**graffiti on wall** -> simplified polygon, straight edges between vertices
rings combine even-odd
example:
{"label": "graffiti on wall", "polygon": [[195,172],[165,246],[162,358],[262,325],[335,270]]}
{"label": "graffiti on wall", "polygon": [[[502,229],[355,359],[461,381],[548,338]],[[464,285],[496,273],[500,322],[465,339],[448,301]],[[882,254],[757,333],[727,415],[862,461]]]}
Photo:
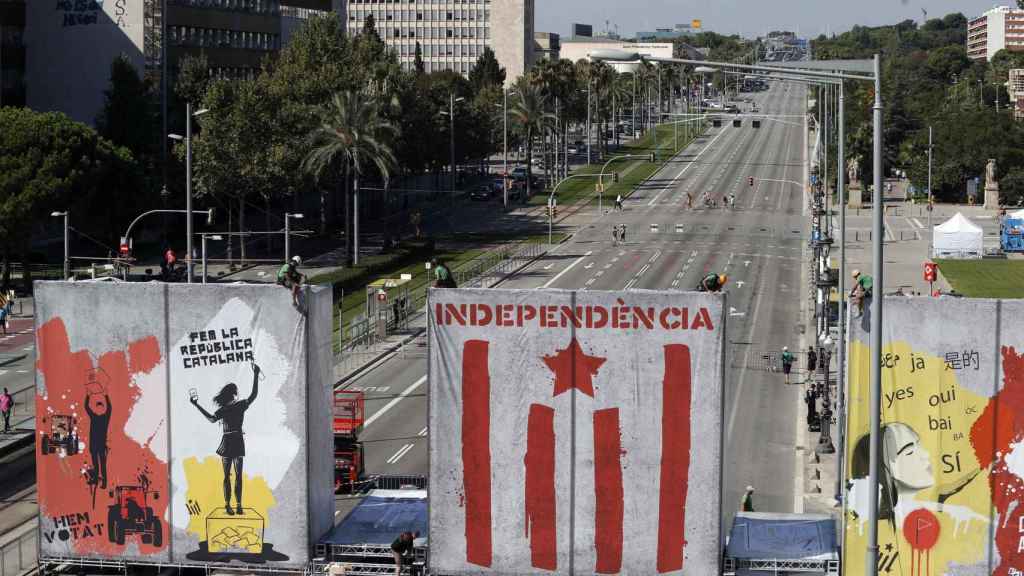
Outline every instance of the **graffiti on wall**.
{"label": "graffiti on wall", "polygon": [[190,561],[263,563],[289,561],[292,555],[270,536],[274,513],[284,496],[275,492],[298,450],[298,437],[284,426],[285,402],[281,395],[294,365],[276,349],[273,336],[259,322],[264,319],[246,302],[233,298],[204,326],[187,329],[172,348],[172,411],[177,431],[172,446],[175,470],[175,505],[183,504],[182,515],[176,515],[176,525],[196,537],[199,545],[184,555]]}
{"label": "graffiti on wall", "polygon": [[130,343],[125,350],[72,350],[64,321],[58,316],[41,325],[37,332],[38,353],[37,368],[45,385],[45,394],[37,395],[39,499],[43,550],[60,550],[76,554],[123,554],[128,546],[135,546],[141,555],[159,554],[165,547],[167,498],[166,435],[166,397],[163,382],[163,359],[157,337],[148,337]]}

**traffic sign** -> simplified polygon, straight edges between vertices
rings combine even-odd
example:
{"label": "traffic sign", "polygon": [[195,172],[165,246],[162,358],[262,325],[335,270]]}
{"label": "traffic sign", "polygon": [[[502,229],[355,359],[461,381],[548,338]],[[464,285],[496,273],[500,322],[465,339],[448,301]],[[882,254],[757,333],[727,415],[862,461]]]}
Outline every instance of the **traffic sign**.
{"label": "traffic sign", "polygon": [[937,265],[933,262],[924,262],[924,280],[927,282],[933,282],[936,280],[937,272]]}
{"label": "traffic sign", "polygon": [[126,237],[121,237],[120,241],[119,252],[121,256],[127,257],[129,253],[129,247],[128,242]]}

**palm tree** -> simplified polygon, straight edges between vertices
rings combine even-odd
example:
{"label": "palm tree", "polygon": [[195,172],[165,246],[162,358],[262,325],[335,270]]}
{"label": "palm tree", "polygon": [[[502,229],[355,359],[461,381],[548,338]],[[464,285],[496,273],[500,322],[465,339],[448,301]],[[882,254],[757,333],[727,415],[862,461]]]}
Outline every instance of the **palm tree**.
{"label": "palm tree", "polygon": [[518,98],[512,107],[511,114],[518,125],[525,139],[526,161],[526,195],[528,199],[531,195],[532,187],[532,156],[533,138],[535,134],[542,133],[548,128],[552,117],[545,109],[547,102],[546,96],[541,93],[536,87],[526,82],[522,82],[518,89]]}
{"label": "palm tree", "polygon": [[398,165],[391,144],[399,131],[383,117],[378,103],[360,91],[342,91],[334,94],[324,114],[322,124],[310,132],[308,136],[312,148],[302,162],[303,170],[318,179],[328,169],[337,168],[337,161],[341,160],[343,172],[351,173],[353,178],[353,264],[358,264],[359,250],[359,178],[371,165],[375,165],[387,186],[391,171]]}

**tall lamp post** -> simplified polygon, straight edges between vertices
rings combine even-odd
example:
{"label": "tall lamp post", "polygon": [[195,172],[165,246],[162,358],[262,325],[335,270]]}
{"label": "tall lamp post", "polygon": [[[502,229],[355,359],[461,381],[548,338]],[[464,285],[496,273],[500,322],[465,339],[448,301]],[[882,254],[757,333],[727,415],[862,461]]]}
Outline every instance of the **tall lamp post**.
{"label": "tall lamp post", "polygon": [[304,218],[304,214],[300,213],[284,213],[284,220],[285,236],[284,240],[285,262],[287,263],[290,259],[290,219],[300,219]]}
{"label": "tall lamp post", "polygon": [[508,173],[508,97],[517,93],[513,90],[504,89],[503,92],[503,138],[504,142],[503,163],[503,207],[507,209],[508,205],[508,184],[509,180]]}
{"label": "tall lamp post", "polygon": [[189,101],[186,105],[186,134],[184,138],[176,134],[168,134],[170,139],[178,141],[184,140],[186,147],[186,212],[187,216],[186,229],[187,240],[186,245],[186,258],[187,282],[192,284],[193,276],[193,250],[192,195],[191,148],[191,121],[193,117],[198,117],[210,111],[204,108],[193,112]]}
{"label": "tall lamp post", "polygon": [[832,454],[836,451],[831,438],[831,419],[832,415],[831,402],[831,385],[829,381],[831,356],[834,346],[833,340],[826,334],[821,340],[822,353],[821,364],[824,376],[823,380],[821,422],[821,432],[818,445],[815,450],[819,454]]}
{"label": "tall lamp post", "polygon": [[56,211],[51,213],[51,217],[63,217],[64,229],[63,235],[64,239],[64,250],[63,273],[63,277],[66,281],[70,276],[69,236],[69,211],[66,210],[62,212]]}
{"label": "tall lamp post", "polygon": [[449,116],[450,140],[450,191],[454,193],[455,187],[455,175],[456,171],[455,162],[454,120],[454,103],[466,100],[462,97],[454,98],[454,92],[450,92],[450,105],[449,112],[441,111],[440,114]]}

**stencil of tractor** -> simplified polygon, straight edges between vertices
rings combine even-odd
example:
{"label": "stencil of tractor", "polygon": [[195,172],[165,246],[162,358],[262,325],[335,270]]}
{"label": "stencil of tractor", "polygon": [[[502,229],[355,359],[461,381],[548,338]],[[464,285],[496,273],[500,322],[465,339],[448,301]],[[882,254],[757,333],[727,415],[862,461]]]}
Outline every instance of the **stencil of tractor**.
{"label": "stencil of tractor", "polygon": [[157,547],[162,547],[162,527],[160,519],[154,515],[153,508],[147,504],[150,496],[155,500],[159,498],[159,494],[155,492],[148,492],[143,486],[118,486],[107,493],[116,500],[108,508],[108,516],[107,531],[110,542],[123,545],[128,534],[140,534],[142,542]]}
{"label": "stencil of tractor", "polygon": [[63,448],[67,456],[76,455],[79,451],[78,442],[78,436],[72,431],[75,423],[75,418],[70,415],[58,415],[50,416],[50,430],[49,434],[44,432],[41,437],[40,448],[42,454],[45,455],[56,453],[59,448]]}

